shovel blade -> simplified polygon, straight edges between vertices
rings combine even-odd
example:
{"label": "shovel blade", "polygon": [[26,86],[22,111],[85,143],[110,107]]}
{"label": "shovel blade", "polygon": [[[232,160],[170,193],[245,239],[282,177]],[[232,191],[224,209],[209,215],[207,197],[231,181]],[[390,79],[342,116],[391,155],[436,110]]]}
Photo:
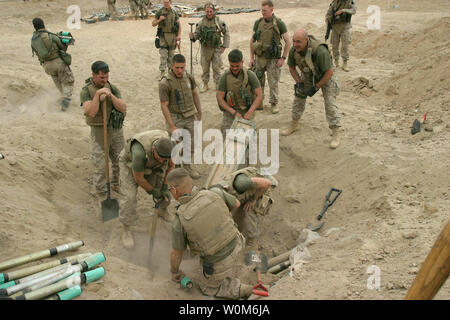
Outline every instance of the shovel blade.
{"label": "shovel blade", "polygon": [[119,205],[117,200],[115,199],[107,198],[106,200],[102,201],[101,205],[102,209],[102,221],[105,222],[118,217],[119,215]]}
{"label": "shovel blade", "polygon": [[245,259],[245,264],[248,266],[252,265],[256,268],[255,269],[259,270],[263,273],[267,272],[268,266],[268,262],[267,258],[265,254],[257,251],[252,251],[247,252]]}

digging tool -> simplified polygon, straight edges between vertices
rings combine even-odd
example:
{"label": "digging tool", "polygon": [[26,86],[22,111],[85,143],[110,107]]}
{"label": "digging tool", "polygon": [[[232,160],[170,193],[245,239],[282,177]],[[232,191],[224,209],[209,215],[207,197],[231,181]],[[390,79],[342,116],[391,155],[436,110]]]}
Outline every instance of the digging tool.
{"label": "digging tool", "polygon": [[106,170],[107,192],[107,198],[101,202],[102,215],[102,219],[104,223],[105,222],[118,217],[119,213],[119,205],[117,200],[110,198],[111,188],[110,184],[109,165],[109,146],[107,136],[107,123],[106,106],[107,102],[105,96],[105,99],[102,104],[103,104],[103,122],[104,144],[105,162]]}
{"label": "digging tool", "polygon": [[257,274],[257,284],[253,288],[253,294],[267,297],[269,294],[268,289],[262,284],[261,277],[261,272],[263,273],[267,272],[267,258],[264,253],[262,253],[255,251],[249,251],[245,257],[245,261],[246,265],[251,266],[249,265],[254,265],[254,269]]}
{"label": "digging tool", "polygon": [[152,219],[152,223],[151,227],[149,243],[149,248],[148,255],[147,264],[150,269],[152,258],[151,260],[154,243],[154,239],[156,232],[157,223],[158,219],[158,215],[156,211],[164,200],[164,198],[163,198],[158,202],[154,200],[155,204],[155,208]]}
{"label": "digging tool", "polygon": [[38,260],[42,258],[50,257],[60,253],[77,249],[84,245],[83,241],[79,241],[75,242],[69,243],[57,247],[44,250],[34,253],[17,258],[8,260],[4,262],[0,263],[0,270],[8,269],[17,266],[30,262]]}
{"label": "digging tool", "polygon": [[423,117],[423,121],[421,122],[417,119],[414,120],[413,125],[411,131],[412,135],[413,135],[421,131],[422,127],[426,120],[427,113],[425,113]]}
{"label": "digging tool", "polygon": [[[324,214],[327,210],[336,200],[342,192],[342,190],[341,189],[331,188],[325,199],[324,206],[317,218],[318,221],[322,219]],[[325,222],[321,221],[317,225],[313,226],[312,223],[308,223],[306,227],[307,228],[313,231],[317,231],[317,230],[321,229]],[[334,192],[338,193],[334,196],[334,198],[330,200],[331,196],[333,192]]]}
{"label": "digging tool", "polygon": [[408,292],[404,299],[408,300],[431,300],[435,296],[450,274],[450,221],[448,221],[439,235],[424,262]]}
{"label": "digging tool", "polygon": [[[190,74],[193,75],[193,65],[192,61],[193,51],[192,52],[193,46],[193,42],[191,39],[190,44]],[[190,31],[192,34],[193,28],[194,23],[190,23],[192,22],[188,23],[190,26]]]}

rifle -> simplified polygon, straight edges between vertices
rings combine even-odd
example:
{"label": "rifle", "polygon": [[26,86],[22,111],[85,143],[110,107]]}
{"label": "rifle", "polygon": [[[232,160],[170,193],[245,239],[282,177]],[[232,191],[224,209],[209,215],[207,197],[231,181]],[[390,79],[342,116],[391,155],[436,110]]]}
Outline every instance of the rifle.
{"label": "rifle", "polygon": [[337,8],[333,10],[332,11],[331,19],[327,20],[327,28],[325,36],[325,41],[327,41],[329,37],[332,27],[332,26],[335,22],[335,18],[336,18],[335,14],[338,10],[338,8]]}

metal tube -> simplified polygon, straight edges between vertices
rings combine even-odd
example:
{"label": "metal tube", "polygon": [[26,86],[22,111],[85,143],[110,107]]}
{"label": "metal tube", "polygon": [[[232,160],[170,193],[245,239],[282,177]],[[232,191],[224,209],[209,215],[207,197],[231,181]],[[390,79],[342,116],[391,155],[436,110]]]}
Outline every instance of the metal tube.
{"label": "metal tube", "polygon": [[21,269],[5,273],[0,273],[0,283],[2,283],[11,280],[19,279],[56,266],[69,262],[71,263],[77,261],[79,262],[88,257],[92,255],[92,253],[87,253],[85,254],[80,254],[61,259],[48,262],[33,266],[28,267]]}
{"label": "metal tube", "polygon": [[79,241],[75,242],[69,243],[57,247],[44,250],[23,256],[5,261],[0,264],[0,271],[14,267],[20,265],[33,261],[52,256],[67,251],[75,250],[84,245],[83,241]]}
{"label": "metal tube", "polygon": [[284,269],[290,266],[290,261],[288,260],[274,266],[269,269],[268,270],[269,273],[276,273],[283,270]]}
{"label": "metal tube", "polygon": [[291,250],[288,251],[278,256],[272,258],[268,260],[268,268],[270,268],[282,262],[288,260],[291,252]]}

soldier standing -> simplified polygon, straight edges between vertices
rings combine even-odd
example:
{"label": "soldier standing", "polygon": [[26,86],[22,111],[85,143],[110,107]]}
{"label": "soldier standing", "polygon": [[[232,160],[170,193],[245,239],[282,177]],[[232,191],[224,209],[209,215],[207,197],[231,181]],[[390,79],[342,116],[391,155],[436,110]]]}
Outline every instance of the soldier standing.
{"label": "soldier standing", "polygon": [[190,172],[192,178],[196,179],[200,178],[199,172],[193,167],[194,153],[194,120],[201,120],[202,113],[200,101],[200,97],[194,77],[185,71],[186,64],[186,60],[184,56],[180,54],[176,54],[173,58],[171,69],[168,73],[164,74],[159,86],[159,95],[161,108],[166,121],[168,131],[172,136],[178,142],[179,128],[188,130],[191,140],[191,159],[190,163],[185,163],[184,168]]}
{"label": "soldier standing", "polygon": [[117,18],[116,0],[107,0],[109,14],[111,19],[114,20],[118,19]]}
{"label": "soldier standing", "polygon": [[157,36],[159,39],[160,67],[159,65],[160,74],[156,77],[160,81],[166,70],[166,69],[170,67],[177,45],[181,40],[181,28],[178,13],[171,7],[172,1],[170,0],[164,0],[163,3],[164,7],[162,8],[155,14],[155,18],[152,22],[152,27],[158,26]]}
{"label": "soldier standing", "polygon": [[[270,96],[269,101],[272,113],[279,113],[279,108],[277,107],[278,99],[278,85],[280,78],[281,68],[285,61],[291,45],[286,25],[282,20],[273,14],[274,6],[272,1],[268,0],[264,0],[261,4],[261,9],[262,17],[255,22],[253,29],[253,34],[250,40],[250,68],[254,67],[262,88],[263,94],[265,85],[265,73],[267,72],[268,83],[270,90]],[[281,38],[286,43],[282,51]],[[262,104],[259,109],[262,109]]]}
{"label": "soldier standing", "polygon": [[347,63],[349,59],[349,47],[352,41],[351,32],[352,25],[351,24],[351,18],[356,12],[357,7],[353,0],[333,0],[331,3],[326,15],[326,22],[331,24],[332,28],[331,40],[333,55],[336,67],[339,67],[339,61],[340,53],[339,46],[341,41],[342,45],[342,56],[343,62],[342,69],[347,72],[349,71]]}
{"label": "soldier standing", "polygon": [[[289,53],[288,65],[291,75],[295,81],[295,95],[292,108],[292,120],[288,128],[282,130],[281,134],[287,136],[300,129],[299,121],[304,111],[307,97],[312,97],[321,88],[323,96],[327,121],[332,132],[332,139],[330,145],[332,149],[336,149],[340,142],[339,135],[340,121],[340,117],[336,103],[336,97],[339,93],[339,87],[335,73],[331,55],[327,44],[321,42],[311,35],[308,35],[306,31],[302,29],[298,29],[294,34],[293,39],[293,46]],[[297,67],[300,69],[302,76],[298,74]]]}
{"label": "soldier standing", "polygon": [[229,31],[227,25],[215,15],[215,6],[210,2],[204,6],[206,14],[200,22],[196,24],[196,29],[195,33],[190,33],[190,37],[191,41],[199,40],[201,44],[201,64],[203,72],[202,77],[203,85],[200,91],[202,93],[208,91],[208,84],[210,76],[210,68],[212,65],[213,73],[213,78],[217,89],[220,77],[221,69],[221,55],[225,49],[229,47],[230,39]]}
{"label": "soldier standing", "polygon": [[71,58],[67,52],[67,45],[63,43],[57,35],[46,30],[42,19],[38,18],[34,18],[32,22],[35,29],[31,41],[32,52],[38,56],[38,58],[46,73],[51,76],[53,81],[60,92],[62,96],[61,103],[61,107],[62,111],[66,111],[69,106],[72,94],[74,82],[74,77],[69,67]]}
{"label": "soldier standing", "polygon": [[91,65],[92,76],[85,81],[86,85],[82,89],[80,93],[80,101],[85,111],[86,123],[92,128],[90,133],[92,146],[91,157],[94,167],[93,183],[96,191],[97,197],[99,201],[104,200],[107,195],[105,157],[104,152],[103,113],[101,104],[106,98],[107,132],[109,155],[112,166],[111,189],[119,193],[119,176],[120,172],[119,165],[119,155],[125,144],[123,133],[123,123],[126,111],[126,105],[118,88],[109,82],[109,67],[104,61],[96,61]]}
{"label": "soldier standing", "polygon": [[231,195],[218,188],[200,191],[193,187],[192,181],[185,169],[179,168],[170,172],[167,177],[167,181],[171,194],[180,204],[177,208],[177,212],[172,223],[172,249],[170,255],[170,269],[173,281],[180,282],[185,275],[180,269],[184,250],[189,246],[192,253],[200,256],[201,272],[199,272],[197,282],[200,290],[204,295],[227,299],[246,299],[251,295],[253,286],[241,283],[240,279],[236,277],[233,271],[233,266],[238,263],[239,256],[245,243],[245,239],[236,227],[229,212],[239,207],[239,201]]}

